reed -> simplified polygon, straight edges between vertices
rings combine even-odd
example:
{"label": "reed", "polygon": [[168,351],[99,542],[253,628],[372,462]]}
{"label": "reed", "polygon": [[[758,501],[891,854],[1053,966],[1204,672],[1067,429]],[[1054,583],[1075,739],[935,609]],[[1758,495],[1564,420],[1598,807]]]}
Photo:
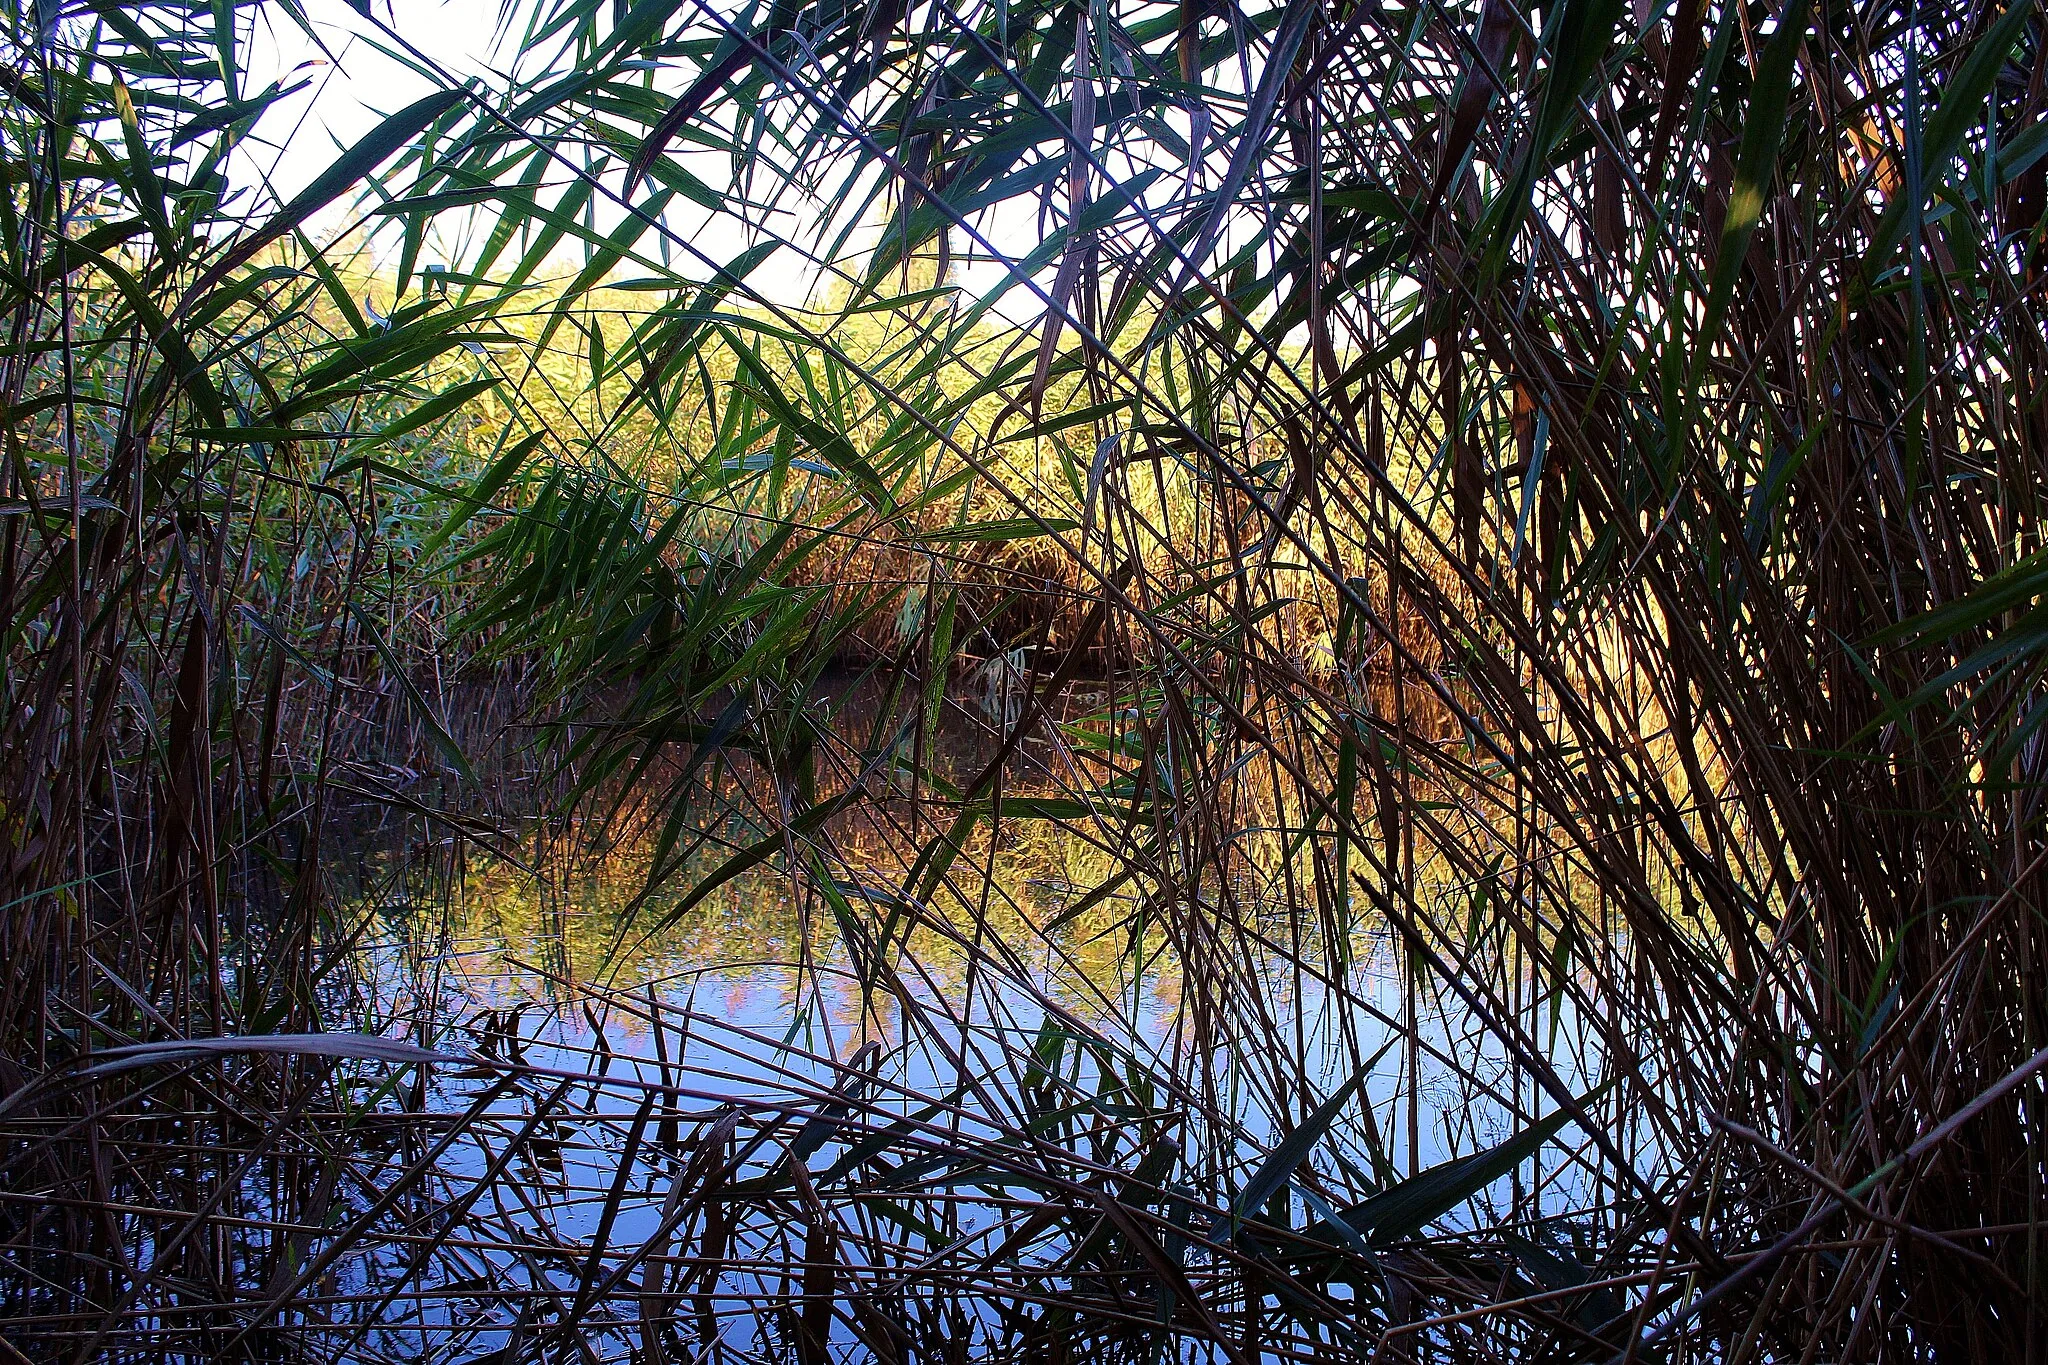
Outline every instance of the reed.
{"label": "reed", "polygon": [[[2042,7],[1675,4],[769,4],[539,0],[502,11],[503,74],[457,82],[367,5],[361,22],[435,83],[290,202],[238,191],[231,151],[283,96],[244,86],[259,5],[12,8],[6,24],[3,523],[0,926],[0,1291],[10,1347],[34,1358],[838,1360],[1997,1360],[2043,1353],[2043,634],[2044,106]],[[538,1013],[459,980],[470,859],[529,868],[619,845],[639,888],[608,918],[551,921]],[[696,1000],[735,920],[789,971],[789,1029],[770,1036]],[[407,825],[414,851],[364,892],[336,831],[366,801]],[[461,680],[493,686],[516,727],[458,698]],[[1148,989],[1173,997],[1159,1031],[1139,1026]],[[458,218],[472,245],[430,259]],[[308,235],[339,204],[361,224]]]}

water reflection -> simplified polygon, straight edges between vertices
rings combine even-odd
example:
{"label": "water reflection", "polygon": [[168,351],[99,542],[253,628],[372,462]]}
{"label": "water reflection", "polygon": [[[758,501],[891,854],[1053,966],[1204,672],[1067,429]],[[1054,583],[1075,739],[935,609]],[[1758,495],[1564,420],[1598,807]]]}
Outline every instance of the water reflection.
{"label": "water reflection", "polygon": [[[1077,1302],[1150,1271],[1127,1243],[1105,1253],[1089,1190],[1130,1201],[1211,1308],[1267,1292],[1242,1279],[1227,1219],[1250,1215],[1308,1240],[1261,1255],[1331,1257],[1328,1214],[1420,1171],[1500,1143],[1553,1111],[1502,1042],[1502,1020],[1415,966],[1373,923],[1348,924],[1342,952],[1328,952],[1281,890],[1301,881],[1277,819],[1248,819],[1231,879],[1184,882],[1162,895],[1157,829],[1073,806],[1072,781],[1028,780],[1051,756],[1027,749],[1002,797],[1015,816],[960,825],[918,782],[964,785],[1000,742],[986,727],[950,727],[920,781],[873,781],[863,753],[823,774],[815,800],[870,781],[845,807],[733,876],[728,861],[775,833],[780,792],[737,763],[694,810],[695,852],[672,859],[661,806],[621,803],[626,816],[531,825],[511,861],[423,838],[365,848],[350,909],[365,928],[353,1018],[475,1060],[426,1069],[407,1103],[414,1113],[464,1115],[463,1138],[433,1156],[462,1209],[493,1205],[471,1278],[572,1292],[593,1265],[638,1266],[692,1248],[673,1282],[640,1302],[635,1352],[656,1319],[701,1342],[801,1336],[804,1267],[828,1247],[839,1275],[863,1287],[827,1331],[835,1349],[890,1335],[980,1338],[993,1350],[1065,1332],[1072,1308],[1020,1309],[1033,1295]],[[1573,1157],[1537,1153],[1441,1210],[1436,1229],[1491,1229],[1512,1210],[1520,1225],[1562,1237],[1588,1200],[1588,1180]],[[1581,1094],[1597,1085],[1603,1063],[1575,1001],[1523,964],[1490,991]],[[443,1289],[408,1329],[507,1350],[534,1301],[459,1294]],[[1230,1202],[1333,1094],[1343,1098],[1296,1166],[1236,1214]],[[1102,1321],[1151,1321],[1158,1303],[1178,1333],[1209,1330],[1153,1287],[1142,1310],[1095,1304]],[[405,1283],[407,1261],[380,1251],[357,1268],[366,1301]],[[728,1193],[703,1207],[676,1204],[714,1150]],[[1316,1303],[1356,1303],[1385,1289],[1313,1280]],[[891,1288],[936,1275],[951,1287],[920,1308]],[[961,836],[938,876],[930,851],[949,831]],[[1317,1317],[1300,1329],[1327,1343],[1339,1329]],[[879,1302],[891,1327],[863,1318]]]}
{"label": "water reflection", "polygon": [[[1387,1157],[1397,1169],[1429,1165],[1510,1131],[1522,1102],[1514,1066],[1489,1024],[1438,982],[1410,995],[1409,967],[1388,935],[1361,927],[1351,946],[1348,972],[1333,984],[1282,952],[1239,962],[1264,1039],[1204,1033],[1187,1007],[1183,967],[1163,926],[1136,916],[1128,894],[1085,901],[1112,877],[1111,856],[1083,833],[1038,820],[996,839],[977,833],[955,866],[968,871],[913,913],[897,900],[907,860],[852,828],[836,843],[835,898],[808,876],[765,866],[740,875],[688,905],[703,869],[694,863],[649,895],[654,835],[611,836],[597,852],[571,828],[541,839],[527,867],[473,856],[454,871],[431,859],[370,859],[386,888],[367,956],[384,1018],[427,1019],[474,1042],[490,1016],[511,1018],[527,1059],[574,1071],[609,1050],[624,1061],[657,1062],[703,1071],[713,1092],[735,1075],[830,1080],[832,1063],[873,1042],[901,1057],[900,1083],[919,1094],[946,1079],[917,1061],[916,1032],[941,1018],[987,1038],[990,1067],[1051,1018],[1127,1051],[1144,1066],[1201,1090],[1254,1146],[1274,1130],[1275,1096],[1304,1081],[1325,1093],[1363,1069],[1372,1125],[1394,1149],[1410,1138],[1416,1150]],[[1597,1075],[1596,1059],[1573,1050],[1583,1039],[1575,1002],[1531,979],[1526,994],[1552,1063],[1576,1083]],[[656,1034],[646,1004],[737,1030],[729,1039]],[[1423,1122],[1409,1134],[1402,1113],[1411,1067]],[[763,1071],[758,1054],[792,1050]]]}

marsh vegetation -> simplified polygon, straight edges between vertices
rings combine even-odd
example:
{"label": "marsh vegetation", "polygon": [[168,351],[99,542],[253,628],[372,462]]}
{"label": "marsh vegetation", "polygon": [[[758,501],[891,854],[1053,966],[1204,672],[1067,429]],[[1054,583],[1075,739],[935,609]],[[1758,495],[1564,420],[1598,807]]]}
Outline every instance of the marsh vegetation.
{"label": "marsh vegetation", "polygon": [[[2048,20],[2036,0],[1940,7],[1822,0],[1283,0],[514,0],[435,21],[397,6],[18,0],[0,18],[0,1358],[566,1362],[1963,1361],[2048,1354],[2048,824],[2048,545]],[[323,67],[278,57],[300,49],[345,67],[374,49],[412,88],[303,176],[282,174]],[[477,16],[476,60],[455,70],[418,25]]]}

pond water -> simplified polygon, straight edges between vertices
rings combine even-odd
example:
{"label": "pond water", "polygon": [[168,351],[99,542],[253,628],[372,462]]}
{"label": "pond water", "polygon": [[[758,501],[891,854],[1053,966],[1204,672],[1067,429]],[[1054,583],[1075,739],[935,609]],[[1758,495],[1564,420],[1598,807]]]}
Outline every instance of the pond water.
{"label": "pond water", "polygon": [[[429,1268],[415,1247],[367,1245],[346,1260],[347,1298],[375,1306],[358,1327],[364,1344],[392,1356],[503,1350],[573,1312],[645,1359],[634,1324],[661,1308],[683,1337],[769,1352],[822,1343],[834,1353],[886,1357],[884,1339],[965,1336],[1010,1343],[1054,1320],[1018,1307],[1081,1286],[1090,1239],[1085,1190],[1129,1191],[1196,1292],[1228,1270],[1232,1191],[1258,1190],[1235,1214],[1331,1239],[1334,1211],[1508,1139],[1551,1110],[1485,1020],[1441,984],[1418,978],[1383,927],[1359,922],[1335,957],[1288,952],[1289,906],[1252,904],[1226,958],[1189,963],[1204,936],[1116,885],[1118,849],[1085,821],[1034,820],[976,833],[931,899],[913,901],[915,850],[936,832],[931,813],[897,792],[855,806],[786,852],[702,892],[713,871],[757,833],[735,801],[728,832],[650,891],[649,872],[663,858],[659,819],[530,827],[513,863],[401,825],[359,829],[349,908],[363,945],[345,1008],[369,1027],[467,1060],[421,1069],[406,1096],[363,1080],[365,1132],[378,1133],[393,1109],[452,1120],[430,1150],[427,1128],[403,1125],[406,1156],[432,1159],[435,1217],[455,1228]],[[1556,1243],[1579,1237],[1586,1171],[1554,1147],[1480,1182],[1432,1221],[1443,1230],[1554,1209]],[[1599,1076],[1570,1001],[1531,986],[1524,1023],[1580,1094]],[[981,762],[995,741],[988,729],[954,724],[936,772],[947,780]],[[831,1252],[831,1325],[804,1319],[821,1246]],[[1258,1179],[1290,1132],[1309,1124],[1315,1140],[1265,1187]],[[1320,1305],[1389,1290],[1318,1282]],[[690,1190],[724,1189],[693,1211]]]}

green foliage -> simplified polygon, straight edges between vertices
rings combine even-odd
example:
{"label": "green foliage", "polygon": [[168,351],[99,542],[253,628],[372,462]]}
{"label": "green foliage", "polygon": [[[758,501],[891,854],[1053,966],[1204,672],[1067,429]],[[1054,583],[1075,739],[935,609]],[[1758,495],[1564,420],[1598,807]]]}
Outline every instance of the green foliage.
{"label": "green foliage", "polygon": [[[308,1355],[346,1357],[415,1283],[491,1288],[445,1342],[517,1361],[587,1342],[654,1361],[738,1352],[737,1302],[767,1355],[928,1358],[950,1339],[1002,1357],[1921,1358],[2021,1356],[2039,1336],[2041,961],[2044,347],[2042,8],[1726,4],[1190,5],[1053,0],[966,6],[550,0],[504,8],[505,62],[457,83],[363,3],[361,25],[431,83],[288,201],[256,192],[238,158],[295,87],[245,88],[259,22],[308,23],[294,3],[11,10],[0,121],[0,623],[0,929],[0,1160],[46,1207],[2,1212],[54,1351],[147,1350],[189,1313],[192,1356],[251,1352],[273,1325]],[[351,1068],[426,1064],[390,1045],[333,1044],[362,933],[329,897],[344,799],[519,860],[567,823],[600,844],[645,830],[644,876],[608,934],[614,960],[776,877],[794,901],[801,1001],[767,1098],[702,1091],[701,1012],[577,984],[646,1018],[655,1055],[621,1075],[594,1007],[591,1077],[530,1066],[517,1011],[486,1010],[468,1091]],[[1105,1018],[1171,976],[1173,1045],[1086,1023],[1032,969],[1084,933],[1116,953]],[[518,809],[483,755],[508,743],[454,696],[462,680],[503,685],[547,797]],[[838,956],[870,1048],[797,1053]],[[1059,904],[1033,914],[995,868],[1034,838],[1060,848]],[[596,1217],[534,1231],[511,1207],[573,1177]],[[392,1023],[441,1048],[452,1023],[426,990]],[[335,1266],[403,1246],[403,1268],[343,1290]],[[348,1144],[387,1121],[412,1146],[386,1162]],[[414,1217],[405,1201],[460,1168],[463,1190]],[[265,1238],[213,1258],[216,1214]],[[598,1096],[638,1085],[623,1124]]]}

